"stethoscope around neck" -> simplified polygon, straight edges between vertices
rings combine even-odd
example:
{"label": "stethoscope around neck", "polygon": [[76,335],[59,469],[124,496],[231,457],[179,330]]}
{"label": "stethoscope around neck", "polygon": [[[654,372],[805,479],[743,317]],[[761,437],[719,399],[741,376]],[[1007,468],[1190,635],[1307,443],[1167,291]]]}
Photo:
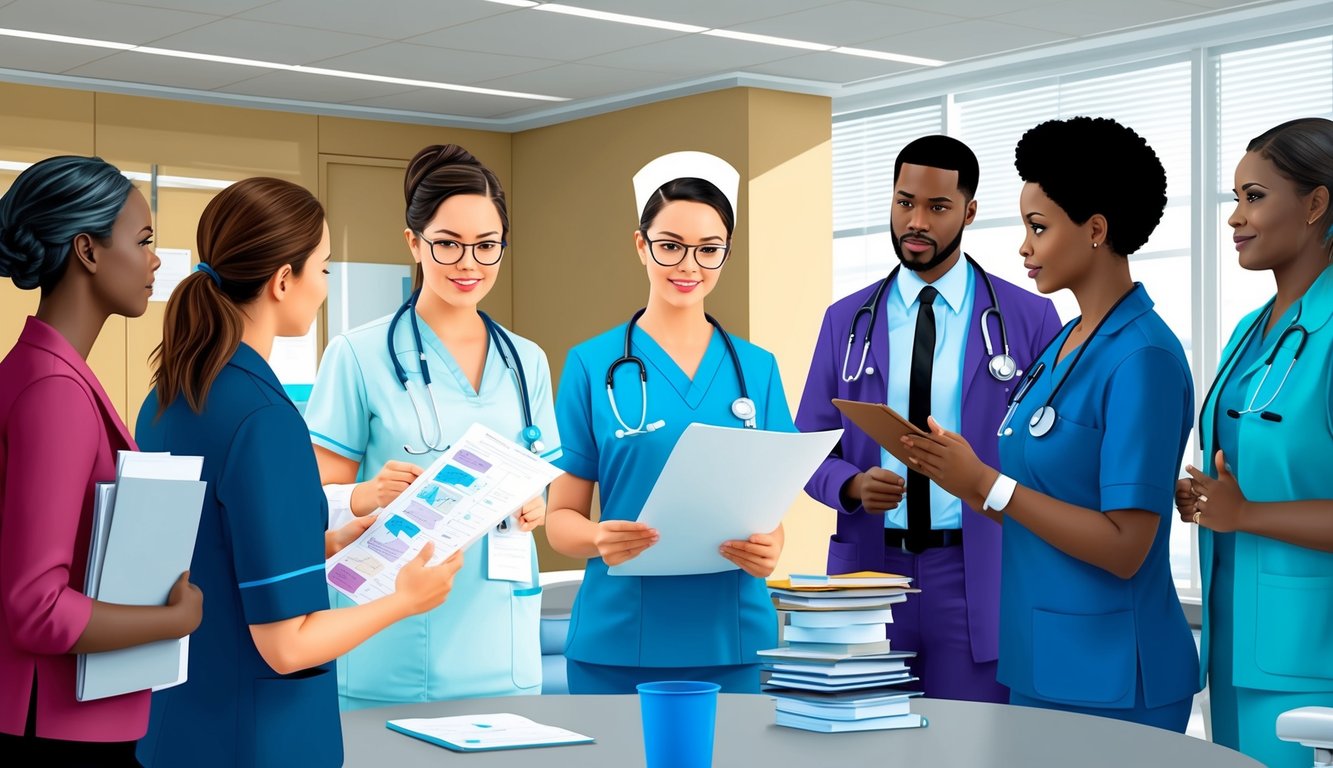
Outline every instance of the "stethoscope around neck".
{"label": "stethoscope around neck", "polygon": [[[894,267],[887,277],[878,284],[870,296],[852,316],[841,373],[844,383],[851,383],[859,380],[863,373],[873,375],[875,368],[866,366],[874,330],[877,325],[879,311],[887,287],[896,279],[901,265]],[[980,319],[985,350],[988,357],[988,372],[997,381],[1006,382],[1022,374],[1010,352],[1007,337],[1007,329],[998,298],[989,275],[970,255],[964,254],[964,258],[980,275],[985,285],[992,305],[982,312]],[[869,322],[864,333],[859,362],[854,372],[848,374],[848,367],[855,345],[859,322],[863,316],[868,316]],[[990,317],[995,317],[998,324],[1001,350],[996,352],[990,332]]]}
{"label": "stethoscope around neck", "polygon": [[[606,372],[606,391],[612,414],[620,428],[613,433],[617,439],[654,432],[666,425],[664,420],[648,421],[647,370],[643,361],[632,353],[632,335],[638,321],[646,309],[638,309],[628,322],[625,330],[623,355],[611,363]],[[614,391],[614,374],[621,365],[630,365],[637,369],[641,392],[641,412],[637,426],[630,426],[623,418],[617,407]],[[753,400],[749,398],[742,367],[733,343],[729,335],[715,318],[705,313],[705,318],[719,333],[725,344],[739,381],[740,397],[733,401],[730,408],[732,415],[742,422],[744,428],[756,429],[757,408]]]}
{"label": "stethoscope around neck", "polygon": [[[1268,410],[1281,392],[1309,339],[1308,330],[1299,322],[1302,308],[1298,303],[1296,313],[1291,322],[1278,336],[1264,363],[1264,371],[1246,406],[1242,410],[1229,409],[1225,411],[1228,417],[1238,419],[1245,414],[1258,413],[1261,419],[1273,422],[1282,422],[1282,414]],[[1260,327],[1270,318],[1275,298],[1266,305],[1222,364],[1219,375],[1208,389],[1203,401],[1204,405],[1215,395],[1220,398],[1222,390],[1235,372],[1235,365],[1239,357]],[[1297,337],[1297,344],[1275,391],[1261,405],[1257,402],[1279,353],[1287,339],[1292,336]],[[1214,406],[1213,428],[1216,435],[1217,402]],[[1203,436],[1199,434],[1201,449]]]}
{"label": "stethoscope around neck", "polygon": [[[415,307],[420,294],[419,288],[399,307],[388,326],[387,342],[389,355],[396,377],[411,401],[424,447],[419,449],[405,443],[403,449],[414,456],[447,450],[449,446],[443,439],[443,424],[423,343]],[[507,333],[484,312],[478,310],[491,342],[514,377],[519,396],[524,425],[519,435],[531,452],[541,454],[545,450],[541,430],[534,424],[525,373],[515,345]],[[404,314],[408,315],[425,391],[422,395],[429,404],[428,410],[410,383],[409,376],[397,357],[395,337],[395,328]],[[427,435],[426,423],[429,412],[434,424],[434,438]]]}
{"label": "stethoscope around neck", "polygon": [[[1042,406],[1036,409],[1029,418],[1028,431],[1032,437],[1040,438],[1049,434],[1057,423],[1058,415],[1053,403],[1059,392],[1075,370],[1084,353],[1093,342],[1104,325],[1115,313],[1122,303],[1140,288],[1136,283],[1131,289],[1121,296],[1101,319],[1091,333],[1079,346],[1061,378],[1055,384]],[[1032,387],[1046,369],[1045,362],[1038,362],[1022,382],[1010,400],[1007,411],[997,431],[997,437],[1005,437],[1014,434],[1010,424],[1016,410]],[[1058,342],[1063,343],[1069,335],[1063,331],[1052,339],[1037,357],[1038,361]]]}

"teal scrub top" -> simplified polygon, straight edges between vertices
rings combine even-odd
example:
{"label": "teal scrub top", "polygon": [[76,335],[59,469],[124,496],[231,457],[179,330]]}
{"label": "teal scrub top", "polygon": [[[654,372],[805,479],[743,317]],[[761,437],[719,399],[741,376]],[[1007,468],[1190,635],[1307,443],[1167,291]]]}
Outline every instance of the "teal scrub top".
{"label": "teal scrub top", "polygon": [[[735,366],[717,329],[692,380],[648,333],[636,327],[631,348],[647,367],[647,420],[666,422],[653,432],[621,438],[614,437],[620,427],[611,410],[605,384],[607,369],[624,351],[625,324],[573,347],[564,366],[557,407],[565,454],[555,463],[570,474],[599,483],[602,520],[635,520],[681,434],[691,422],[741,428],[730,406],[741,393]],[[756,652],[776,645],[776,615],[763,580],[737,569],[711,574],[654,577],[610,576],[602,558],[590,558],[572,613],[566,653],[568,659],[604,665],[658,667],[697,667],[756,663]],[[774,355],[741,339],[732,337],[750,397],[756,402],[758,429],[795,432]],[[638,369],[624,364],[615,371],[614,390],[618,410],[635,427],[643,403]]]}
{"label": "teal scrub top", "polygon": [[153,694],[149,730],[138,746],[138,759],[146,766],[341,766],[342,740],[332,663],[280,676],[262,659],[251,636],[250,626],[301,617],[330,607],[324,577],[324,536],[328,512],[314,456],[301,417],[264,358],[243,342],[211,385],[202,413],[196,413],[178,396],[159,417],[156,393],[150,393],[140,411],[135,435],[141,450],[203,456],[202,479],[208,482],[190,571],[192,580],[204,593],[203,621],[190,638],[188,682]]}
{"label": "teal scrub top", "polygon": [[[1230,386],[1225,380],[1240,377],[1244,382],[1244,404],[1267,405],[1261,410],[1281,416],[1280,421],[1263,418],[1259,413],[1242,414],[1235,425],[1238,456],[1226,458],[1246,498],[1259,503],[1333,498],[1333,477],[1323,461],[1333,454],[1333,311],[1333,270],[1326,269],[1263,341],[1260,354],[1243,367],[1233,358],[1247,331],[1266,310],[1257,309],[1239,323],[1221,357],[1225,364],[1218,372],[1223,392]],[[1216,534],[1202,528],[1199,533],[1204,607],[1201,653],[1204,673],[1209,665],[1213,630],[1210,603],[1220,599],[1232,600],[1234,641],[1233,676],[1235,686],[1266,691],[1333,691],[1333,658],[1327,643],[1333,628],[1333,554],[1243,532],[1233,534],[1234,587],[1230,595],[1214,594]],[[1216,477],[1214,461],[1221,421],[1230,419],[1214,394],[1204,401],[1200,417],[1205,471]],[[1294,322],[1309,334],[1301,355],[1282,381],[1300,337],[1282,332]],[[1263,375],[1270,352],[1282,342],[1266,381]]]}
{"label": "teal scrub top", "polygon": [[[378,633],[338,660],[338,684],[344,710],[388,702],[412,702],[541,692],[540,589],[536,584],[488,580],[485,539],[467,551],[446,603],[428,612],[401,620]],[[390,459],[427,467],[440,456],[439,451],[420,456],[407,453],[405,444],[418,451],[425,447],[416,413],[389,360],[387,334],[392,317],[382,318],[338,336],[328,344],[305,412],[310,438],[315,444],[360,463],[357,482],[373,478]],[[442,423],[442,447],[452,443],[477,421],[521,445],[523,421],[517,383],[494,344],[489,344],[479,390],[474,390],[450,353],[425,321],[418,319]],[[537,344],[507,331],[517,350],[527,378],[534,422],[541,431],[548,461],[560,455],[560,440],[554,414],[549,363]],[[395,349],[414,387],[421,385],[421,369],[407,316],[395,325]],[[355,604],[333,589],[329,596],[335,607]],[[426,437],[434,437],[434,426],[427,413]],[[537,570],[535,546],[531,555],[534,580]]]}
{"label": "teal scrub top", "polygon": [[[1197,692],[1198,657],[1170,572],[1169,537],[1174,510],[1174,487],[1193,418],[1193,383],[1180,342],[1152,308],[1153,303],[1139,284],[1105,321],[1075,366],[1076,349],[1056,365],[1055,360],[1074,323],[1068,325],[1038,360],[1047,367],[1014,411],[1011,434],[1000,438],[1001,471],[1027,487],[1070,504],[1102,512],[1137,508],[1162,516],[1148,554],[1136,574],[1127,580],[1066,554],[1007,516],[1003,524],[999,681],[1024,696],[1081,707],[1133,709],[1141,685],[1143,702],[1149,709],[1178,702]],[[1054,428],[1041,438],[1029,434],[1030,415],[1046,402],[1056,382],[1070,376],[1051,403],[1058,415]]]}

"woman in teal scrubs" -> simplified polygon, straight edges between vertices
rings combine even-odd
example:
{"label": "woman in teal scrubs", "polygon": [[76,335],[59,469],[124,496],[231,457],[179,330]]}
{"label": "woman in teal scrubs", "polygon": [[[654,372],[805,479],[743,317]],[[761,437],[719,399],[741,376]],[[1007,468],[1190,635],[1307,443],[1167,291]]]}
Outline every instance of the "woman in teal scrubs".
{"label": "woman in teal scrubs", "polygon": [[1000,472],[981,463],[963,438],[935,427],[933,439],[909,438],[917,466],[940,485],[1003,524],[999,681],[1011,688],[1011,703],[1109,717],[1184,732],[1198,684],[1196,650],[1169,571],[1169,538],[1174,484],[1192,421],[1194,388],[1181,344],[1157,314],[1143,286],[1131,280],[1127,258],[1147,241],[1165,209],[1166,175],[1155,153],[1135,132],[1111,120],[1081,117],[1044,123],[1026,132],[1016,148],[1016,166],[1025,183],[1019,202],[1027,233],[1019,252],[1042,294],[1068,287],[1078,300],[1082,316],[1067,325],[1027,374],[1000,429]]}
{"label": "woman in teal scrubs", "polygon": [[136,435],[142,450],[203,456],[203,478],[208,485],[190,574],[209,597],[200,628],[191,636],[187,683],[153,694],[148,734],[139,742],[138,757],[146,766],[341,766],[342,739],[331,661],[391,623],[436,606],[447,596],[461,553],[439,566],[425,567],[434,548],[429,545],[399,573],[394,594],[352,608],[329,610],[324,561],[364,531],[366,520],[328,532],[326,506],[304,423],[266,361],[276,336],[305,336],[326,296],[329,235],[321,205],[305,189],[279,179],[253,178],[231,185],[207,204],[199,223],[200,266],[175,289],[167,305],[162,343],[155,353],[154,387],[141,408]]}
{"label": "woman in teal scrubs", "polygon": [[1229,220],[1243,269],[1273,271],[1277,295],[1239,322],[1224,352],[1217,376],[1204,400],[1200,420],[1204,465],[1177,484],[1177,504],[1183,521],[1198,523],[1204,596],[1202,659],[1209,681],[1212,739],[1276,768],[1309,766],[1310,749],[1277,739],[1274,724],[1281,711],[1306,706],[1333,707],[1333,480],[1325,462],[1333,453],[1333,274],[1328,267],[1333,253],[1333,121],[1311,118],[1281,124],[1251,141],[1235,172],[1236,207]]}
{"label": "woman in teal scrubs", "polygon": [[[394,500],[415,478],[474,423],[480,423],[550,460],[560,455],[547,357],[537,345],[504,329],[477,308],[497,280],[509,230],[506,200],[497,176],[459,146],[428,146],[415,156],[406,170],[406,241],[417,266],[417,292],[395,315],[376,320],[333,339],[327,348],[305,414],[335,524],[370,513]],[[434,611],[394,624],[338,660],[338,684],[342,709],[468,697],[541,693],[540,591],[532,529],[544,522],[546,502],[537,496],[502,530],[492,531],[465,561],[449,601]],[[528,566],[502,571],[491,566],[505,557]],[[350,598],[331,590],[333,605],[352,605]]]}
{"label": "woman in teal scrubs", "polygon": [[[635,520],[679,437],[690,423],[795,431],[772,353],[729,335],[704,312],[704,299],[717,284],[732,238],[738,173],[721,159],[694,151],[663,156],[645,166],[633,180],[641,218],[634,238],[649,284],[648,304],[629,321],[571,349],[565,365],[556,409],[565,451],[557,465],[566,471],[551,487],[548,538],[557,552],[588,559],[585,576],[573,609],[566,653],[571,693],[632,693],[639,682],[678,679],[713,681],[729,692],[758,692],[759,676],[756,652],[776,645],[776,616],[762,579],[772,573],[783,544],[783,528],[754,534],[746,541],[718,542],[721,553],[738,568],[713,574],[647,577],[608,575],[608,567],[635,557],[656,541],[656,532]],[[594,485],[600,485],[601,523],[589,520]]]}

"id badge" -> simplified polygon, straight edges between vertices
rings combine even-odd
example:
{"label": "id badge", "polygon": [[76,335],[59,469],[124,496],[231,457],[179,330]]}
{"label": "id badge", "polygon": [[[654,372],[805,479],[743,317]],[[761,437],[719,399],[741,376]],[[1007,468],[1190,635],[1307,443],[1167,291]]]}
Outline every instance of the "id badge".
{"label": "id badge", "polygon": [[514,517],[508,517],[503,523],[490,531],[486,536],[487,548],[487,578],[491,580],[530,583],[534,583],[532,560],[533,533],[520,530]]}

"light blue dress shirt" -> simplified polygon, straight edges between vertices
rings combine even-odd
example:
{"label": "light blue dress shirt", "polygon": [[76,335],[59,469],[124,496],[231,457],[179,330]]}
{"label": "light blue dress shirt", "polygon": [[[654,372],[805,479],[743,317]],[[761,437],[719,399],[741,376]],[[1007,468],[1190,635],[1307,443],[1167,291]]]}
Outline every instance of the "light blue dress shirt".
{"label": "light blue dress shirt", "polygon": [[[932,375],[931,414],[946,430],[958,432],[961,424],[962,375],[965,348],[971,322],[975,288],[971,265],[962,258],[933,284],[940,294],[933,306],[936,324],[936,343]],[[885,292],[885,310],[890,348],[886,405],[905,416],[909,411],[910,374],[920,291],[927,285],[917,273],[901,268],[891,290]],[[961,527],[961,501],[932,482],[930,486],[932,529],[956,529]],[[897,508],[887,511],[884,516],[886,528],[907,529],[909,499],[904,498]],[[881,448],[881,466],[906,478],[907,466]]]}

